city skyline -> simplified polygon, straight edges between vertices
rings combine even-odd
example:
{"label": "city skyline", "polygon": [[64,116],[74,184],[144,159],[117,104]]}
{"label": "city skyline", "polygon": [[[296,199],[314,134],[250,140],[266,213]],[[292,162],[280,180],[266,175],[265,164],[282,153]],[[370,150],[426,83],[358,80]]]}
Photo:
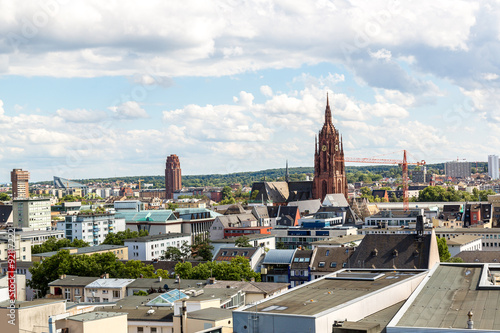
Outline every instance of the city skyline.
{"label": "city skyline", "polygon": [[486,161],[488,155],[500,155],[493,147],[500,144],[499,65],[494,52],[499,46],[499,27],[493,24],[500,18],[500,6],[493,2],[453,1],[406,3],[376,1],[349,3],[317,1],[305,5],[301,2],[261,1],[238,4],[225,1],[185,1],[182,6],[158,1],[139,3],[134,1],[110,2],[79,1],[71,2],[53,0],[19,6],[13,1],[1,1],[0,54],[0,183],[8,183],[11,169],[29,170],[32,182],[49,180],[55,175],[70,179],[163,174],[166,157],[175,153],[181,160],[183,174],[221,174],[283,167],[287,159],[290,166],[314,166],[314,135],[322,123],[328,92],[334,125],[343,135],[346,157],[372,157],[406,149],[414,158],[431,164],[455,160]]}

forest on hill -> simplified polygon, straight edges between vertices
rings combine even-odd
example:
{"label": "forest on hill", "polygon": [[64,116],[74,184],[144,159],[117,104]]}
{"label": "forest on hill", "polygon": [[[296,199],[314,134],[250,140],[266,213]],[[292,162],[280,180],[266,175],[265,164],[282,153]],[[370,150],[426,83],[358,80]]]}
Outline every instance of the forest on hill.
{"label": "forest on hill", "polygon": [[[182,182],[184,187],[220,186],[221,187],[233,184],[240,184],[243,186],[251,186],[253,182],[262,181],[283,181],[285,178],[285,168],[277,168],[258,171],[242,172],[227,174],[187,175],[182,175]],[[399,166],[393,165],[367,165],[365,166],[346,166],[347,179],[349,183],[360,181],[368,182],[377,181],[383,178],[397,178],[402,176],[402,170]],[[101,178],[78,180],[75,181],[90,185],[94,184],[129,183],[137,183],[140,178],[143,184],[153,184],[153,188],[164,188],[164,175],[158,175],[156,176],[137,176],[121,177]],[[291,181],[301,181],[306,180],[308,176],[312,177],[314,173],[314,168],[310,167],[296,167],[294,168],[289,168],[289,177]],[[427,173],[444,174],[444,163],[427,165]],[[479,162],[472,165],[472,172],[487,172],[487,162]],[[410,165],[408,170],[412,171],[419,167]],[[50,184],[53,182],[50,181],[37,183],[40,184]]]}

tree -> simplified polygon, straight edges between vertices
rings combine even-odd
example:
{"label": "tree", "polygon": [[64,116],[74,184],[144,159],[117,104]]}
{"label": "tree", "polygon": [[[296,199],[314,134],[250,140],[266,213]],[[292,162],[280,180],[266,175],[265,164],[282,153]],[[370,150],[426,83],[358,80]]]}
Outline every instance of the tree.
{"label": "tree", "polygon": [[179,261],[183,258],[182,253],[180,249],[176,247],[171,246],[167,248],[160,257],[161,260],[166,260]]}
{"label": "tree", "polygon": [[57,240],[54,236],[48,239],[48,240],[41,244],[32,246],[32,254],[36,254],[41,253],[57,251],[64,247],[74,247],[78,248],[91,246],[89,243],[79,239],[75,239],[72,241],[66,238]]}
{"label": "tree", "polygon": [[0,193],[0,201],[10,201],[11,199],[11,198],[8,194],[4,193]]}
{"label": "tree", "polygon": [[279,241],[279,242],[276,243],[276,249],[285,249],[285,245],[284,242]]}
{"label": "tree", "polygon": [[442,237],[440,238],[436,236],[437,238],[438,249],[441,263],[442,262],[446,262],[450,260],[451,256],[447,245],[446,238]]}
{"label": "tree", "polygon": [[227,200],[233,198],[232,191],[231,187],[227,186],[224,186],[222,190],[222,198],[223,200]]}
{"label": "tree", "polygon": [[208,239],[203,239],[203,237],[198,235],[195,239],[195,243],[191,246],[191,252],[193,257],[201,257],[203,260],[208,261],[212,260],[212,251],[214,248],[210,243]]}
{"label": "tree", "polygon": [[37,291],[37,295],[41,297],[45,296],[49,289],[47,284],[59,278],[61,274],[97,277],[107,273],[113,278],[130,278],[135,279],[140,277],[149,278],[154,278],[158,276],[155,274],[153,265],[144,265],[141,261],[135,260],[130,260],[125,263],[118,261],[114,253],[109,252],[105,253],[100,253],[89,255],[70,255],[69,251],[65,250],[60,250],[54,255],[45,259],[41,262],[35,262],[29,270],[32,275],[31,280],[27,282],[28,286]]}
{"label": "tree", "polygon": [[148,292],[141,290],[137,290],[139,291],[135,291],[133,294],[133,295],[138,296],[148,296]]}
{"label": "tree", "polygon": [[124,241],[127,239],[142,237],[146,236],[149,234],[147,230],[140,230],[139,232],[135,231],[131,231],[130,229],[126,229],[125,231],[120,231],[116,233],[111,233],[107,234],[105,239],[102,243],[102,244],[113,245],[124,245]]}
{"label": "tree", "polygon": [[255,279],[255,281],[261,281],[261,275],[253,271],[250,266],[248,259],[238,256],[233,258],[230,263],[224,262],[213,262],[201,263],[193,268],[191,262],[179,263],[175,266],[175,274],[180,276],[183,279],[199,279],[204,280],[213,277],[219,280],[232,280],[237,281]]}
{"label": "tree", "polygon": [[238,247],[252,247],[249,242],[249,238],[246,236],[239,236],[235,241],[235,246]]}

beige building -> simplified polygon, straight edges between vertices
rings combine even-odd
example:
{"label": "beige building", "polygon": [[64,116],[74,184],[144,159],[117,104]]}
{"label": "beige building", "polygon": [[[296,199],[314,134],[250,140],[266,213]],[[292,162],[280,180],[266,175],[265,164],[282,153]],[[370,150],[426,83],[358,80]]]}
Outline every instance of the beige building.
{"label": "beige building", "polygon": [[49,288],[49,292],[46,297],[54,299],[64,299],[71,302],[79,302],[84,301],[84,288],[89,284],[97,280],[97,277],[83,277],[72,275],[63,275],[57,280],[53,281],[48,284]]}
{"label": "beige building", "polygon": [[65,313],[66,311],[66,300],[41,299],[27,302],[16,302],[15,308],[10,308],[11,303],[8,301],[0,302],[0,316],[1,320],[0,329],[2,333],[26,333],[24,332],[36,333],[49,332],[49,317]]}
{"label": "beige building", "polygon": [[[219,308],[208,308],[190,312],[185,315],[182,323],[183,325],[183,332],[188,333],[193,333],[216,327],[220,327],[222,332],[233,332],[232,327],[232,312],[233,311]],[[177,315],[174,319],[174,333],[181,332],[180,321],[181,317]]]}
{"label": "beige building", "polygon": [[96,333],[127,332],[127,313],[113,312],[99,312],[95,312],[83,313],[67,317],[56,321],[56,328],[58,331],[72,333]]}
{"label": "beige building", "polygon": [[[31,241],[23,239],[18,235],[15,236],[16,259],[19,261],[32,261],[31,248]],[[9,243],[8,238],[0,238],[0,261],[7,260],[7,252],[9,248]]]}

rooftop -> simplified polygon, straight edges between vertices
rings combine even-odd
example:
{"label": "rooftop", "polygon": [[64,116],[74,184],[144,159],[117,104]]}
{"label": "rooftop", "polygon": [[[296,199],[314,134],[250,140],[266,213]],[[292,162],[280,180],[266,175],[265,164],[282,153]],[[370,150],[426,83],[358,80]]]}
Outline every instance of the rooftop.
{"label": "rooftop", "polygon": [[84,313],[68,317],[67,319],[70,320],[79,321],[83,322],[84,321],[90,321],[103,319],[120,316],[125,315],[127,315],[127,313],[123,312],[122,313],[118,312],[90,312],[88,313]]}
{"label": "rooftop", "polygon": [[128,285],[134,281],[134,279],[126,279],[108,278],[104,278],[102,279],[98,279],[90,283],[85,287],[88,288],[121,288]]}
{"label": "rooftop", "polygon": [[500,306],[500,290],[495,288],[481,288],[480,283],[482,272],[488,266],[481,264],[441,264],[429,272],[422,285],[416,290],[391,322],[389,326],[401,327],[428,328],[465,329],[468,318],[467,313],[473,311],[474,329],[491,330],[500,330],[500,322],[497,318],[497,310]]}
{"label": "rooftop", "polygon": [[448,246],[458,246],[468,244],[475,241],[483,239],[480,237],[482,236],[466,235],[458,235],[456,236],[447,238],[446,241]]}
{"label": "rooftop", "polygon": [[165,233],[167,234],[150,235],[142,237],[128,239],[124,240],[125,243],[130,242],[148,242],[174,238],[185,237],[190,237],[190,234],[184,233]]}
{"label": "rooftop", "polygon": [[342,235],[342,236],[331,238],[329,239],[312,242],[312,245],[317,245],[315,246],[322,245],[340,245],[338,246],[345,244],[362,240],[365,236],[363,235]]}
{"label": "rooftop", "polygon": [[188,312],[187,317],[191,319],[206,320],[216,321],[233,318],[232,317],[232,310],[225,309],[219,308],[208,308],[199,310],[196,311]]}
{"label": "rooftop", "polygon": [[55,280],[49,283],[48,285],[51,286],[85,286],[98,279],[97,277],[87,277],[71,275],[66,275],[64,278]]}
{"label": "rooftop", "polygon": [[[248,237],[250,241],[255,240],[269,238],[274,238],[275,236],[267,234],[247,234],[249,235],[245,235],[245,237]],[[212,243],[234,243],[236,239],[237,239],[241,236],[235,236],[237,237],[232,237],[216,240],[211,240]]]}
{"label": "rooftop", "polygon": [[412,270],[403,271],[385,270],[358,270],[343,278],[342,273],[336,273],[289,290],[289,291],[261,302],[256,305],[246,307],[243,311],[252,312],[264,312],[280,314],[302,315],[307,316],[314,316],[329,309],[342,305],[359,298],[362,298],[377,291],[405,280],[424,273],[424,271]]}
{"label": "rooftop", "polygon": [[[76,252],[70,254],[79,255],[94,253],[104,251],[109,251],[121,249],[127,249],[127,246],[121,245],[99,245],[95,246],[91,246],[79,248],[63,248],[59,250],[63,250],[76,249]],[[32,254],[32,257],[50,257],[57,254],[58,251],[51,251],[53,252],[49,252],[34,254]]]}

